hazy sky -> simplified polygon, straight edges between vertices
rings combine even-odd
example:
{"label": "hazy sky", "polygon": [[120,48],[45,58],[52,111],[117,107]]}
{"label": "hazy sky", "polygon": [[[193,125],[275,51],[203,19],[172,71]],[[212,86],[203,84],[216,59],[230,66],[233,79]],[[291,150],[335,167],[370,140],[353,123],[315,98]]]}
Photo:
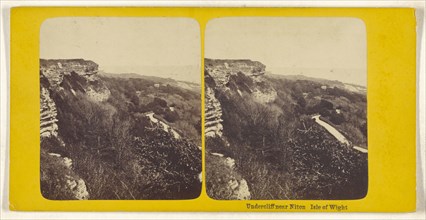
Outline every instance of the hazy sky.
{"label": "hazy sky", "polygon": [[267,70],[274,74],[301,74],[314,77],[323,78],[366,86],[367,59],[366,54],[366,32],[364,24],[361,20],[350,18],[277,18],[255,17],[248,18],[221,18],[212,20],[207,24],[205,46],[205,57],[221,59],[250,59],[262,62],[266,65]]}
{"label": "hazy sky", "polygon": [[68,18],[57,18],[46,20],[42,25],[40,33],[40,58],[49,59],[57,59],[80,58],[92,60],[99,64],[99,68],[108,73],[138,73],[144,75],[152,75],[162,77],[169,77],[174,79],[200,83],[201,77],[201,53],[199,24],[195,20],[184,18],[131,18],[72,17]]}

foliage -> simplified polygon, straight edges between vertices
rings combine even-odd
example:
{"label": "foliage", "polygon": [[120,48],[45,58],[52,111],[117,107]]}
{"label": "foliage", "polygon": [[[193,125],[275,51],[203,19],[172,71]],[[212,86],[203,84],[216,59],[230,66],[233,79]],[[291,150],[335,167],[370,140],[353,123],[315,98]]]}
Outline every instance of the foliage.
{"label": "foliage", "polygon": [[137,141],[133,152],[138,155],[138,163],[143,166],[138,175],[139,182],[146,183],[139,187],[138,191],[140,195],[148,199],[176,199],[195,198],[199,195],[201,185],[197,176],[201,173],[201,152],[195,145],[183,140],[174,140],[171,134],[163,131],[162,128],[154,127],[154,129],[146,129]]}
{"label": "foliage", "polygon": [[[270,83],[277,92],[277,99],[272,103],[264,104],[252,99],[246,87],[255,86],[249,77],[237,75],[230,76],[227,90],[215,89],[216,95],[221,104],[225,141],[218,138],[206,138],[207,151],[225,154],[235,159],[236,163],[236,169],[248,183],[253,199],[359,199],[366,195],[368,186],[367,171],[367,155],[354,150],[350,145],[341,144],[323,128],[315,123],[310,117],[315,114],[321,114],[322,119],[333,125],[354,144],[366,146],[367,142],[366,131],[366,100],[364,95],[354,93],[338,88],[322,88],[320,83],[306,80],[265,79],[264,83]],[[207,190],[217,196],[214,191],[220,191],[218,182],[224,174],[217,171],[217,163],[210,158],[207,162],[207,186],[214,187]],[[241,96],[237,93],[237,89],[244,92]],[[206,72],[206,80],[210,77]]]}
{"label": "foliage", "polygon": [[352,92],[336,87],[328,87],[325,89],[322,88],[323,84],[314,81],[306,80],[298,80],[276,79],[272,79],[268,80],[278,92],[278,97],[291,97],[284,102],[288,103],[294,103],[297,112],[301,114],[311,115],[316,114],[320,114],[325,120],[333,125],[341,132],[347,135],[347,138],[354,144],[367,147],[366,116],[366,96],[364,95]]}
{"label": "foliage", "polygon": [[292,143],[293,157],[291,161],[292,165],[295,169],[291,171],[294,185],[292,190],[297,197],[309,199],[327,198],[328,199],[358,199],[364,197],[368,188],[367,171],[367,156],[353,149],[346,145],[340,143],[332,137],[329,133],[325,133],[320,126],[310,122],[307,130],[297,130],[296,138]]}
{"label": "foliage", "polygon": [[[158,88],[153,87],[154,82],[142,79],[100,78],[97,83],[104,83],[111,93],[109,99],[102,102],[95,101],[87,97],[84,89],[87,83],[96,84],[96,82],[90,82],[75,74],[71,74],[64,77],[59,90],[50,89],[50,94],[56,105],[58,122],[58,138],[43,138],[41,144],[42,153],[41,162],[43,195],[50,199],[70,199],[63,182],[60,178],[58,183],[57,177],[68,172],[50,157],[45,152],[54,152],[71,158],[73,162],[72,172],[84,180],[91,199],[191,199],[197,197],[201,190],[201,184],[197,177],[201,171],[201,152],[197,146],[197,140],[201,140],[198,130],[200,117],[199,96],[193,92],[175,87],[166,86]],[[183,138],[175,139],[172,135],[153,123],[142,113],[153,111],[168,121],[170,126],[178,130],[182,128]],[[169,110],[173,106],[176,112]]]}
{"label": "foliage", "polygon": [[153,81],[137,78],[116,78],[102,77],[112,94],[108,102],[118,108],[122,108],[123,112],[138,113],[153,112],[158,116],[164,119],[170,124],[185,135],[195,144],[201,145],[201,126],[199,122],[201,117],[201,106],[200,95],[190,90],[185,89],[167,84],[158,83]]}

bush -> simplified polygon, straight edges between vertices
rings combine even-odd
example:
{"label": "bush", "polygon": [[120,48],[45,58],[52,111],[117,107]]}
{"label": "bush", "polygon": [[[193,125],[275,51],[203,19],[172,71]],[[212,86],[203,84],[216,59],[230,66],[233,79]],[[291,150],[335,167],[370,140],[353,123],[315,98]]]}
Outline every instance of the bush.
{"label": "bush", "polygon": [[[58,138],[43,138],[41,142],[41,182],[43,195],[51,199],[68,199],[73,197],[66,189],[66,180],[62,175],[67,175],[82,178],[85,182],[91,199],[191,199],[197,197],[201,190],[201,184],[198,178],[201,171],[201,152],[194,143],[200,144],[201,136],[194,126],[199,125],[200,115],[200,103],[199,97],[192,92],[172,87],[165,88],[160,91],[148,88],[154,83],[146,80],[102,78],[98,83],[105,83],[112,93],[107,101],[99,102],[89,99],[83,89],[79,90],[75,89],[79,80],[86,82],[84,78],[74,74],[64,80],[64,89],[51,91],[51,95],[56,104],[59,132]],[[139,112],[144,108],[151,110],[161,111],[159,117],[165,116],[172,126],[180,125],[183,130],[184,138],[176,139]],[[71,158],[73,162],[72,168],[68,168],[61,165],[61,161],[49,156],[46,152],[59,154]],[[168,108],[168,99],[172,99],[178,112],[171,112]],[[81,83],[77,86],[83,87],[87,84]],[[76,94],[70,92],[74,88]],[[138,96],[149,97],[144,99]]]}
{"label": "bush", "polygon": [[[343,90],[323,90],[320,83],[304,80],[295,81],[275,79],[267,82],[273,84],[278,95],[274,103],[266,104],[259,103],[247,96],[241,97],[234,90],[242,84],[247,85],[246,78],[241,78],[237,75],[230,78],[229,90],[216,89],[216,96],[221,103],[224,132],[224,138],[206,138],[206,147],[208,152],[216,152],[234,158],[236,163],[235,171],[243,178],[247,180],[253,199],[359,199],[366,195],[368,184],[367,156],[339,142],[323,128],[315,123],[311,118],[312,114],[321,114],[322,118],[332,124],[350,140],[354,143],[366,143],[366,106],[365,99],[360,94],[353,94]],[[218,189],[218,194],[208,187],[217,188],[221,185],[220,181],[226,177],[217,162],[206,157],[207,181],[207,188],[209,195],[215,198],[225,198],[229,192]],[[334,107],[342,109],[341,115],[336,113]]]}
{"label": "bush", "polygon": [[325,132],[318,125],[312,124],[308,132],[298,132],[298,138],[294,141],[293,165],[296,169],[291,172],[295,183],[293,189],[299,198],[310,199],[358,199],[364,197],[366,193],[368,185],[367,178],[367,163],[366,156],[343,144],[341,144],[329,134]]}

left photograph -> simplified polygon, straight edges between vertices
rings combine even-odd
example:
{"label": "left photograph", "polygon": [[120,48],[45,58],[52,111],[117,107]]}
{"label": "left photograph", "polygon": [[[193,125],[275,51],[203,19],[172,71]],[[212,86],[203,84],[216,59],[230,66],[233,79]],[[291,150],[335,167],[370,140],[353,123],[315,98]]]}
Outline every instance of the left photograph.
{"label": "left photograph", "polygon": [[194,20],[187,18],[128,18],[94,17],[68,17],[48,19],[42,24],[40,32],[40,186],[43,197],[52,200],[172,200],[195,199],[200,195],[202,178],[201,147],[201,49],[199,24]]}

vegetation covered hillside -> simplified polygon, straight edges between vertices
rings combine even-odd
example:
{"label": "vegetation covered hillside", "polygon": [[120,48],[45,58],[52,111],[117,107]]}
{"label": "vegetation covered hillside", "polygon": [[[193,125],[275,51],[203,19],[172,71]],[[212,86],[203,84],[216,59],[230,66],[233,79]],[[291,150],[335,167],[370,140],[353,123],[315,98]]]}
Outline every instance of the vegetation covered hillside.
{"label": "vegetation covered hillside", "polygon": [[129,78],[119,78],[99,76],[97,72],[97,64],[91,61],[79,60],[41,60],[40,68],[41,94],[41,187],[42,195],[49,199],[188,199],[199,197],[201,186],[199,176],[201,172],[200,127],[200,94],[193,91],[148,80]]}
{"label": "vegetation covered hillside", "polygon": [[[367,170],[367,154],[354,149],[354,145],[367,147],[366,117],[366,94],[357,93],[339,88],[326,86],[320,82],[311,80],[297,80],[266,76],[264,69],[259,69],[259,62],[253,62],[254,67],[250,69],[251,63],[246,61],[243,65],[239,60],[227,60],[216,62],[206,59],[205,79],[206,89],[214,91],[207,93],[206,102],[215,98],[221,103],[216,111],[220,113],[220,133],[206,137],[207,158],[218,153],[235,160],[234,171],[247,182],[251,199],[355,199],[364,197],[367,192],[368,179]],[[222,182],[223,178],[216,170],[221,168],[214,162],[207,161],[207,192],[213,199],[234,199],[227,192],[232,187]],[[349,139],[349,144],[342,143],[311,118],[317,114]],[[206,116],[206,131],[209,122]],[[243,70],[238,69],[238,66],[244,66]]]}

